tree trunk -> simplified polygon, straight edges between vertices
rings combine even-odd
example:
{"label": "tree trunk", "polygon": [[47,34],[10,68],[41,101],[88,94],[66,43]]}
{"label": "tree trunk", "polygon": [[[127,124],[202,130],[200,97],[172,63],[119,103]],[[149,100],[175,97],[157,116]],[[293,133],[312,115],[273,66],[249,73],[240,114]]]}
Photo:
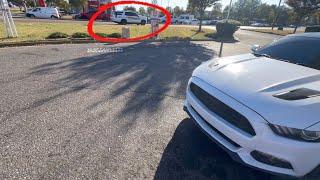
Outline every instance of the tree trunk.
{"label": "tree trunk", "polygon": [[199,27],[198,32],[201,32],[202,30],[202,18],[201,18],[199,23]]}
{"label": "tree trunk", "polygon": [[297,30],[298,26],[295,26],[295,28],[293,34],[295,34]]}
{"label": "tree trunk", "polygon": [[[303,16],[299,18],[298,23],[298,24],[302,24],[301,21],[302,23]],[[296,25],[293,33],[294,35],[296,33],[298,26],[299,25]]]}
{"label": "tree trunk", "polygon": [[23,6],[25,13],[26,15],[27,13],[27,6],[25,2],[23,2]]}
{"label": "tree trunk", "polygon": [[202,25],[204,12],[203,10],[201,13],[200,11],[200,17],[199,21],[200,19],[199,23],[199,27],[198,32],[201,32],[202,30]]}

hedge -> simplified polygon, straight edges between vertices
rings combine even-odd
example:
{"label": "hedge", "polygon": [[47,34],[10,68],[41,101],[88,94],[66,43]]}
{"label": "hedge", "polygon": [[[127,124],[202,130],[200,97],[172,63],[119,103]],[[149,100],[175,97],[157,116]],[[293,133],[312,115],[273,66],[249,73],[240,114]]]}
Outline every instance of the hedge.
{"label": "hedge", "polygon": [[238,21],[234,20],[230,20],[226,21],[227,20],[224,20],[220,21],[216,24],[217,36],[225,37],[229,38],[233,37],[233,34],[240,28],[238,27],[242,24]]}
{"label": "hedge", "polygon": [[68,34],[60,32],[53,32],[55,33],[51,33],[48,37],[47,35],[46,39],[56,39],[63,38],[67,38],[70,36]]}

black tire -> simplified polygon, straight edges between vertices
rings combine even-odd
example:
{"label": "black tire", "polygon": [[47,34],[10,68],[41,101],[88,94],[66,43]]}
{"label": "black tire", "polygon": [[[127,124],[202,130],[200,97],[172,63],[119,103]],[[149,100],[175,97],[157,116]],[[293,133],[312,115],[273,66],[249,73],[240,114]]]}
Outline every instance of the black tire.
{"label": "black tire", "polygon": [[35,18],[35,15],[31,14],[30,17],[31,18]]}
{"label": "black tire", "polygon": [[142,20],[141,23],[141,25],[146,25],[146,21],[144,20]]}
{"label": "black tire", "polygon": [[51,18],[52,19],[59,19],[57,17],[52,15]]}
{"label": "black tire", "polygon": [[123,19],[122,19],[120,24],[125,25],[127,24],[127,20]]}

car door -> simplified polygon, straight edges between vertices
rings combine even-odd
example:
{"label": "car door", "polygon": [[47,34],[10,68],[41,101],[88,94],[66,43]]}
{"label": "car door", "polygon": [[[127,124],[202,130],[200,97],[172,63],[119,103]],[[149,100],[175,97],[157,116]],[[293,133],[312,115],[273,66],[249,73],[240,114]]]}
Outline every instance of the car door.
{"label": "car door", "polygon": [[33,9],[31,14],[38,18],[41,18],[40,9],[41,8],[36,8],[34,9]]}
{"label": "car door", "polygon": [[46,10],[44,8],[40,8],[39,13],[39,17],[42,18],[47,18],[46,15]]}
{"label": "car door", "polygon": [[140,23],[140,21],[141,23],[140,18],[137,13],[131,12],[125,12],[125,16],[127,17],[127,22],[130,23]]}

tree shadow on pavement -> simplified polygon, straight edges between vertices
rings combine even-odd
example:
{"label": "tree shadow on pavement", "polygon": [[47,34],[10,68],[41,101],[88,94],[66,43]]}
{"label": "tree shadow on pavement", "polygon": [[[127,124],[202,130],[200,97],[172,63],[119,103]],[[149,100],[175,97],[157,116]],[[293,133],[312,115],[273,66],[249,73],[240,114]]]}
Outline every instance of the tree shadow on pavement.
{"label": "tree shadow on pavement", "polygon": [[253,180],[257,179],[262,180],[281,180],[288,179],[288,177],[281,177],[272,175],[252,169],[232,160],[230,156],[226,152],[203,133],[191,119],[184,119],[177,128],[171,140],[167,146],[163,154],[155,175],[155,180],[176,179],[198,179],[231,180]]}
{"label": "tree shadow on pavement", "polygon": [[[161,104],[163,99],[167,96],[179,99],[184,98],[186,86],[193,70],[203,62],[212,59],[214,55],[213,51],[203,46],[189,42],[164,42],[154,43],[145,42],[124,47],[122,52],[104,53],[92,56],[81,57],[81,58],[54,63],[43,64],[32,69],[31,75],[44,75],[51,74],[58,75],[53,82],[63,87],[69,87],[79,89],[97,89],[108,90],[111,94],[106,98],[91,105],[90,108],[94,108],[100,104],[108,100],[108,98],[115,98],[128,92],[132,93],[131,94],[118,116],[132,115],[144,111],[150,113],[156,111]],[[144,106],[145,102],[153,100],[152,106]]]}

